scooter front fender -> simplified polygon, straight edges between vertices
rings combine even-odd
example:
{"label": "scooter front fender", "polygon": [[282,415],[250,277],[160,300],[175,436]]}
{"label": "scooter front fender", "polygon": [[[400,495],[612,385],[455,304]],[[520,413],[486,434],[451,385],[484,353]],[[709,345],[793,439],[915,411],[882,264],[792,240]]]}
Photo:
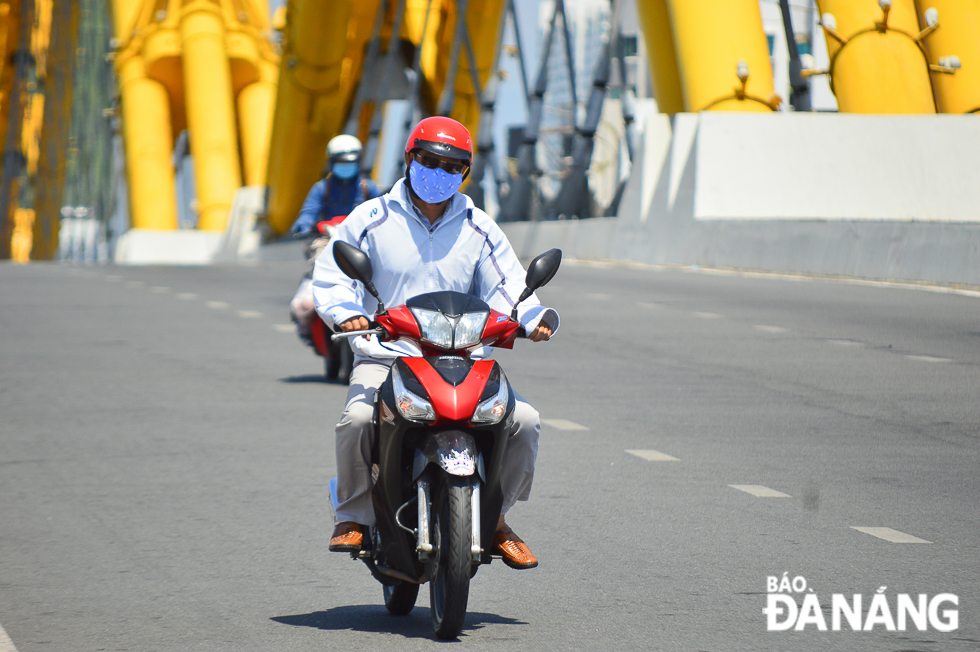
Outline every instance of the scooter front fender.
{"label": "scooter front fender", "polygon": [[461,431],[447,430],[431,435],[423,449],[416,449],[413,465],[413,481],[417,480],[430,462],[436,464],[448,474],[458,476],[470,476],[477,473],[482,481],[486,481],[483,459],[477,448],[476,441],[472,435]]}

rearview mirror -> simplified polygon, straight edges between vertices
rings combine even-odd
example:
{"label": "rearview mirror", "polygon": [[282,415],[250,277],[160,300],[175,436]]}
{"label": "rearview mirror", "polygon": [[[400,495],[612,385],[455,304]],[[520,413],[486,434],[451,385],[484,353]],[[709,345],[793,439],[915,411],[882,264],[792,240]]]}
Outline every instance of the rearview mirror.
{"label": "rearview mirror", "polygon": [[552,280],[559,268],[562,257],[562,253],[560,249],[554,248],[536,257],[529,265],[525,281],[526,285],[532,292],[544,286]]}
{"label": "rearview mirror", "polygon": [[338,240],[334,243],[333,251],[334,259],[343,273],[352,279],[362,282],[369,294],[378,301],[378,315],[385,312],[384,305],[372,281],[373,275],[373,270],[371,262],[367,254],[357,247],[345,242]]}
{"label": "rearview mirror", "polygon": [[525,280],[526,288],[512,308],[511,319],[517,319],[517,305],[527,299],[537,289],[547,284],[555,275],[560,265],[562,254],[560,249],[554,248],[536,257],[529,265]]}
{"label": "rearview mirror", "polygon": [[333,252],[334,258],[341,270],[350,278],[366,283],[371,281],[373,276],[373,269],[369,257],[359,248],[339,240],[334,243]]}

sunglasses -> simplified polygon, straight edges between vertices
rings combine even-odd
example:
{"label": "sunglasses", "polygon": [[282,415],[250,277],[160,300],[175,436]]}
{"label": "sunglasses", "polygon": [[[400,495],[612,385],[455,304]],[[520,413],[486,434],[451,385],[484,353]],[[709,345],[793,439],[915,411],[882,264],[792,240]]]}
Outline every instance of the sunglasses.
{"label": "sunglasses", "polygon": [[416,152],[414,155],[415,160],[424,167],[430,169],[434,169],[441,168],[448,173],[454,175],[461,174],[467,170],[469,166],[467,163],[456,160],[446,160],[435,157],[425,153]]}

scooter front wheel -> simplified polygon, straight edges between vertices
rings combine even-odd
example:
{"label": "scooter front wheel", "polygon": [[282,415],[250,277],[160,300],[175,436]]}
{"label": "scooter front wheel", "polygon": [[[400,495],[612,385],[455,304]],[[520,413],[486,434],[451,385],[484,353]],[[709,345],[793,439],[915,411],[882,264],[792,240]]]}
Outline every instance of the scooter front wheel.
{"label": "scooter front wheel", "polygon": [[435,634],[442,639],[457,638],[463,627],[467,608],[469,584],[471,573],[470,538],[472,525],[471,502],[472,487],[469,478],[446,476],[444,485],[438,493],[432,527],[437,552],[434,559],[429,563],[430,589],[430,607]]}

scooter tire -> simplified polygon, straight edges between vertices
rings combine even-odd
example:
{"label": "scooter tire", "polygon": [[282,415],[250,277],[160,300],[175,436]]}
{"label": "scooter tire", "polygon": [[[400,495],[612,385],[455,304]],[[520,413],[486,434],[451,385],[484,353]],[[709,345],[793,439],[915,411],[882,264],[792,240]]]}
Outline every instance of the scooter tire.
{"label": "scooter tire", "polygon": [[325,358],[325,376],[328,381],[332,381],[337,380],[341,369],[341,346],[335,342],[329,342],[327,350],[328,355]]}
{"label": "scooter tire", "polygon": [[415,584],[408,582],[403,582],[393,586],[383,585],[385,607],[392,615],[401,616],[409,614],[414,608],[420,588],[419,584]]}
{"label": "scooter tire", "polygon": [[433,530],[437,531],[439,551],[435,561],[429,565],[430,587],[430,608],[434,631],[438,638],[447,640],[456,638],[462,630],[466,615],[471,568],[470,546],[471,520],[471,499],[472,487],[468,478],[447,475],[438,510],[434,510],[435,514]]}
{"label": "scooter tire", "polygon": [[349,384],[354,362],[354,354],[349,344],[345,342],[339,346],[339,366],[337,378],[338,382],[347,385]]}

